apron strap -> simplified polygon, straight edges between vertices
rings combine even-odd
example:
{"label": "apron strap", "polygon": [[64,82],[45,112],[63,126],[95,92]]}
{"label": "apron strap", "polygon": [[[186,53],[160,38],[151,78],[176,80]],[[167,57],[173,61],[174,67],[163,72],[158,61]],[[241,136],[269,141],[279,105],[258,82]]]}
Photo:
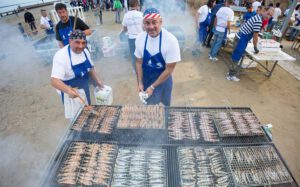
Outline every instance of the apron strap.
{"label": "apron strap", "polygon": [[[73,67],[73,65],[71,55],[70,44],[68,47],[68,52],[71,65],[72,69]],[[83,52],[85,56],[86,60],[88,60],[88,58],[84,50],[83,51]]]}

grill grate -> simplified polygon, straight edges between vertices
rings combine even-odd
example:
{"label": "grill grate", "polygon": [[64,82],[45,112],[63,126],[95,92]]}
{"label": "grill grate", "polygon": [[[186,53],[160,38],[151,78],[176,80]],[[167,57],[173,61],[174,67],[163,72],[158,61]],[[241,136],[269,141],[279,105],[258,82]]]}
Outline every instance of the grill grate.
{"label": "grill grate", "polygon": [[167,169],[165,161],[166,161],[166,152],[164,149],[152,148],[123,147],[118,150],[118,154],[114,171],[112,186],[124,187],[131,186],[156,186],[167,187]]}
{"label": "grill grate", "polygon": [[181,182],[181,186],[233,186],[232,178],[229,172],[228,166],[226,165],[226,161],[221,148],[219,147],[179,147],[177,150],[179,166]]}
{"label": "grill grate", "polygon": [[281,184],[290,183],[294,182],[291,175],[282,162],[280,157],[277,153],[275,149],[270,145],[262,145],[258,146],[243,146],[227,147],[223,148],[235,182],[236,186],[260,186]]}
{"label": "grill grate", "polygon": [[161,106],[156,106],[158,105],[152,106],[142,106],[126,105],[122,107],[119,122],[118,120],[117,128],[124,129],[163,129],[165,128],[164,121],[164,108]]}
{"label": "grill grate", "polygon": [[216,130],[214,127],[213,120],[211,114],[207,112],[194,112],[174,111],[170,111],[168,118],[168,126],[169,138],[172,140],[199,140],[209,142],[216,142],[220,141],[217,134]]}
{"label": "grill grate", "polygon": [[264,132],[261,127],[260,123],[254,114],[255,113],[249,112],[243,112],[236,111],[232,112],[219,112],[214,114],[217,128],[220,136],[223,137],[245,136],[259,136],[264,135]]}
{"label": "grill grate", "polygon": [[65,154],[63,160],[60,164],[55,180],[58,186],[66,186],[70,185],[79,186],[88,186],[92,185],[105,186],[110,186],[113,169],[113,164],[114,164],[117,151],[117,145],[105,143],[99,144],[100,143],[78,142],[71,142],[68,150]]}
{"label": "grill grate", "polygon": [[88,108],[86,107],[85,106],[78,117],[75,121],[71,129],[77,132],[78,133],[86,133],[89,135],[90,133],[95,134],[111,134],[117,122],[120,110],[120,107],[104,106],[92,106]]}
{"label": "grill grate", "polygon": [[[218,144],[231,143],[235,144],[240,143],[255,143],[268,142],[270,141],[260,126],[258,130],[262,132],[260,135],[251,135],[251,136],[247,134],[243,135],[242,134],[231,136],[221,136],[217,123],[216,114],[224,112],[229,114],[229,109],[225,108],[207,108],[191,107],[187,108],[183,107],[169,107],[166,111],[166,120],[168,131],[168,135],[169,143],[174,144],[185,142],[197,144],[200,143],[214,144]],[[260,124],[258,120],[254,115],[250,108],[231,108],[230,111],[233,113],[244,113],[249,115],[251,112],[252,121],[257,120],[257,124]]]}

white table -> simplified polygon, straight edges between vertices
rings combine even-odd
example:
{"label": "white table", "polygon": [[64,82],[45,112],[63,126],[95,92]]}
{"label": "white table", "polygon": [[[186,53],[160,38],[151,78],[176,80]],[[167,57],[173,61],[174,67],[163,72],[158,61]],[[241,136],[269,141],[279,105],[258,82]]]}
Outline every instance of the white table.
{"label": "white table", "polygon": [[[288,54],[284,52],[280,49],[277,50],[279,51],[261,51],[257,54],[254,53],[254,49],[253,44],[251,44],[249,43],[246,49],[246,53],[242,58],[238,65],[238,72],[239,74],[243,63],[244,57],[246,56],[252,60],[258,63],[262,68],[266,70],[267,71],[263,72],[267,77],[270,77],[272,74],[274,70],[277,65],[278,61],[296,61],[296,59]],[[269,70],[268,64],[271,63],[273,64]],[[263,64],[264,61],[267,64]]]}

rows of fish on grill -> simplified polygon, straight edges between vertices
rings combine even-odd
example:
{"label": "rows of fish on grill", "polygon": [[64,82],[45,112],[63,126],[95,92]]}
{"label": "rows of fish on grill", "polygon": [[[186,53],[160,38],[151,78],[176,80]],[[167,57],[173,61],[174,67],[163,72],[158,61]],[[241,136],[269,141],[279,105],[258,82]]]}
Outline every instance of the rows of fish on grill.
{"label": "rows of fish on grill", "polygon": [[171,111],[168,120],[168,127],[169,137],[174,140],[198,140],[200,139],[209,142],[218,142],[219,140],[218,135],[214,127],[213,119],[211,114],[207,112],[195,112],[175,111]]}
{"label": "rows of fish on grill", "polygon": [[58,184],[63,185],[98,185],[109,186],[111,181],[111,177],[113,172],[113,167],[117,150],[117,146],[112,144],[101,144],[93,143],[77,142],[73,142],[68,151],[66,157],[59,170],[57,176],[57,180]]}
{"label": "rows of fish on grill", "polygon": [[80,114],[72,127],[73,130],[80,131],[84,131],[94,133],[109,134],[111,133],[113,129],[115,124],[114,124],[119,114],[119,110],[117,107],[101,106],[92,106],[90,107],[86,107],[83,109],[81,114]]}
{"label": "rows of fish on grill", "polygon": [[280,158],[273,147],[268,145],[269,146],[261,146],[239,147],[231,147],[223,148],[226,156],[234,178],[238,186],[261,185],[267,185],[285,183],[293,182],[289,173],[283,164]]}
{"label": "rows of fish on grill", "polygon": [[216,122],[219,132],[220,136],[238,136],[242,135],[243,136],[264,135],[264,133],[257,118],[256,117],[253,112],[217,112],[219,113],[215,113],[215,117],[217,124]]}
{"label": "rows of fish on grill", "polygon": [[180,172],[181,182],[181,186],[218,186],[223,187],[231,185],[231,180],[229,175],[226,169],[224,158],[221,154],[221,148],[215,148],[185,147],[180,147],[177,151],[178,155],[178,159]]}
{"label": "rows of fish on grill", "polygon": [[166,155],[165,150],[161,149],[123,148],[119,148],[118,154],[114,171],[112,186],[125,187],[132,186],[137,187],[152,186],[159,187],[163,187],[167,186],[167,178],[166,165],[165,161],[166,159]]}
{"label": "rows of fish on grill", "polygon": [[139,128],[146,129],[164,129],[164,108],[161,106],[156,106],[158,105],[152,106],[142,106],[126,105],[122,107],[119,122],[118,120],[117,128],[128,129],[141,129]]}

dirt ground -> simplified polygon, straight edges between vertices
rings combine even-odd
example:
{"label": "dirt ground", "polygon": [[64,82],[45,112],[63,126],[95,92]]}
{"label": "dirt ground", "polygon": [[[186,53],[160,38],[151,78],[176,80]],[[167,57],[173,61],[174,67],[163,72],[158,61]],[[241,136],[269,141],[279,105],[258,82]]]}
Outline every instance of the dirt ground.
{"label": "dirt ground", "polygon": [[[17,29],[16,24],[21,18],[12,16],[0,19],[0,36],[1,40],[0,53],[7,53],[6,58],[0,60],[1,77],[0,82],[0,161],[0,187],[33,186],[37,185],[45,168],[69,122],[64,118],[63,107],[57,94],[50,84],[51,65],[47,64],[37,56],[31,42],[24,42]],[[205,47],[201,56],[196,58],[191,56],[190,49],[194,40],[194,32],[186,32],[187,42],[182,54],[182,62],[178,63],[173,74],[174,81],[172,106],[242,106],[251,107],[263,124],[271,123],[273,127],[272,132],[275,143],[296,179],[300,183],[300,161],[298,155],[300,151],[300,126],[299,122],[300,106],[300,82],[287,72],[278,66],[270,78],[260,75],[241,75],[241,81],[237,83],[226,80],[225,75],[227,71],[227,67],[222,59],[215,63],[208,61],[208,51]],[[140,104],[136,89],[136,79],[133,73],[129,59],[124,58],[123,54],[119,53],[114,57],[95,60],[95,66],[104,83],[111,86],[114,92],[114,104],[118,105],[131,104]],[[113,20],[114,16],[111,12],[104,12],[104,25],[97,25],[91,20],[89,24],[98,31],[100,37],[110,36],[118,42],[118,34],[121,29],[120,25],[115,24]],[[191,19],[188,23],[190,28],[194,27]],[[35,15],[38,15],[38,10],[34,10]]]}

